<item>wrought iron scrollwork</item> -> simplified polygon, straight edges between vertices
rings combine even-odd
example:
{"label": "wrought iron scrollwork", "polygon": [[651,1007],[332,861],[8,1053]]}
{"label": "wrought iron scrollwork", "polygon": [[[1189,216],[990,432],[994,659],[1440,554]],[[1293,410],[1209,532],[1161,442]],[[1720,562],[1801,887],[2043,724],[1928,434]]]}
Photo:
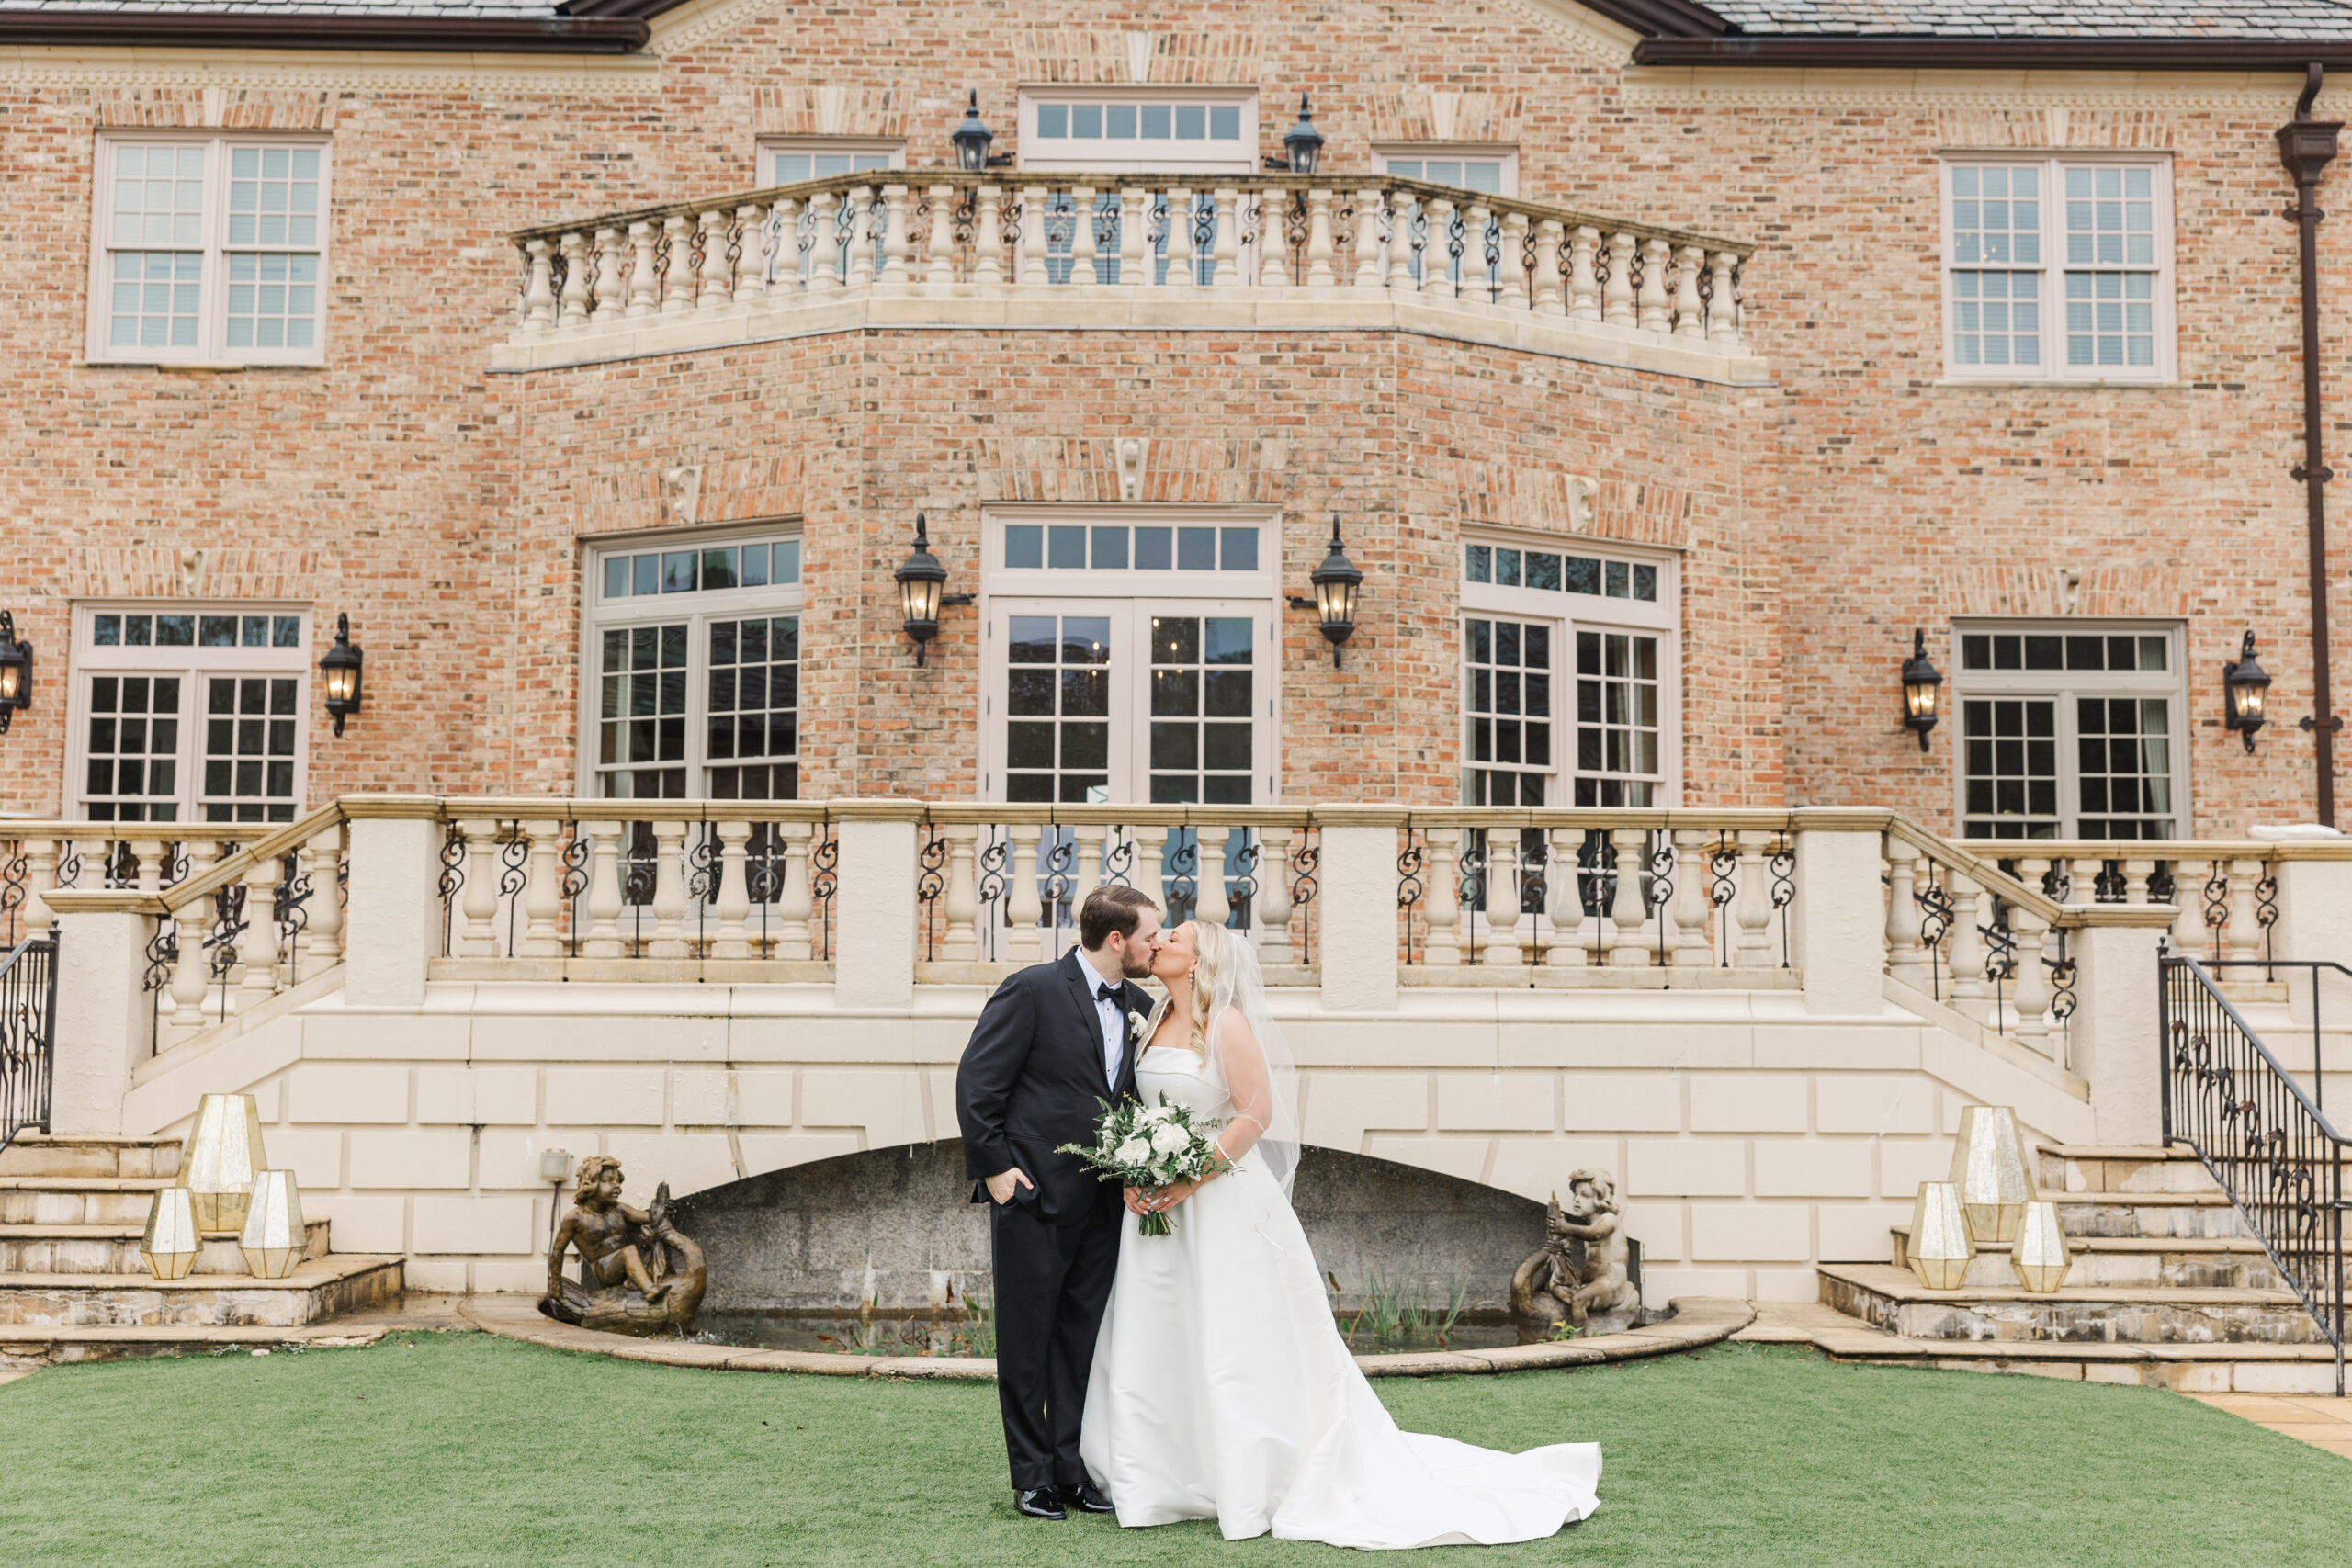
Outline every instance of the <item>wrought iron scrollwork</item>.
{"label": "wrought iron scrollwork", "polygon": [[2054,960],[2044,956],[2041,961],[2049,971],[2052,997],[2049,1012],[2052,1021],[2062,1023],[2072,1016],[2078,1003],[2075,988],[2077,975],[2077,964],[2069,952],[2065,929],[2058,930],[2059,954]]}
{"label": "wrought iron scrollwork", "polygon": [[452,930],[456,899],[465,884],[466,840],[462,830],[454,819],[446,824],[445,836],[439,851],[440,871],[436,882],[443,915],[444,956],[454,954]]}
{"label": "wrought iron scrollwork", "polygon": [[1102,863],[1100,879],[1102,885],[1133,886],[1139,840],[1131,832],[1124,832],[1105,849]]}
{"label": "wrought iron scrollwork", "polygon": [[[2262,936],[2264,956],[2267,962],[2273,956],[2276,926],[2280,914],[2278,903],[2278,885],[2275,874],[2266,874],[2256,883],[2254,890],[2256,920]],[[2266,979],[2275,979],[2275,975],[2266,971]]]}
{"label": "wrought iron scrollwork", "polygon": [[1648,886],[1645,899],[1649,916],[1656,923],[1657,932],[1656,951],[1659,966],[1668,964],[1666,911],[1675,895],[1674,877],[1677,868],[1670,835],[1662,829],[1649,832],[1646,847],[1646,865]]}
{"label": "wrought iron scrollwork", "polygon": [[2214,958],[2218,960],[2224,956],[2224,933],[2229,916],[2228,906],[2230,884],[2222,863],[2217,860],[2211,863],[2209,878],[2202,888],[2202,922],[2212,934]]}
{"label": "wrought iron scrollwork", "polygon": [[1729,906],[1736,895],[1737,851],[1729,834],[1722,831],[1708,855],[1708,871],[1710,875],[1709,898],[1714,915],[1718,942],[1718,964],[1728,968],[1732,962],[1733,939]]}
{"label": "wrought iron scrollwork", "polygon": [[1196,832],[1182,829],[1178,834],[1176,847],[1167,853],[1164,864],[1167,896],[1168,924],[1172,925],[1193,917],[1197,908],[1203,857]]}
{"label": "wrought iron scrollwork", "polygon": [[18,939],[19,912],[27,903],[29,894],[29,857],[21,840],[17,840],[9,849],[0,850],[0,922],[6,922],[6,947],[13,949]]}
{"label": "wrought iron scrollwork", "polygon": [[1477,963],[1476,934],[1479,923],[1476,916],[1485,909],[1487,879],[1490,870],[1490,849],[1485,831],[1475,831],[1465,835],[1465,845],[1457,857],[1455,871],[1459,878],[1459,901],[1462,908],[1471,912],[1472,951],[1466,962]]}
{"label": "wrought iron scrollwork", "polygon": [[1408,828],[1404,844],[1396,858],[1396,904],[1404,918],[1405,963],[1409,965],[1416,962],[1413,939],[1413,913],[1426,893],[1423,876],[1426,867],[1422,841]]}
{"label": "wrought iron scrollwork", "polygon": [[938,901],[944,897],[946,885],[945,870],[949,856],[949,844],[944,832],[935,825],[930,828],[919,852],[916,892],[922,909],[922,929],[923,935],[923,955],[927,961],[937,957],[934,920]]}
{"label": "wrought iron scrollwork", "polygon": [[577,821],[567,820],[562,827],[567,837],[558,856],[560,867],[559,897],[567,908],[567,950],[570,956],[577,957],[582,930],[580,903],[591,882],[590,865],[593,853],[593,840],[582,830]]}
{"label": "wrought iron scrollwork", "polygon": [[1793,871],[1795,861],[1795,848],[1792,835],[1784,829],[1777,831],[1773,849],[1768,863],[1770,883],[1770,904],[1781,916],[1784,969],[1792,966],[1790,925],[1785,910],[1794,898]]}
{"label": "wrought iron scrollwork", "polygon": [[168,981],[176,965],[179,953],[178,929],[176,920],[162,920],[145,948],[145,967],[142,978],[142,991],[151,993],[159,991]]}

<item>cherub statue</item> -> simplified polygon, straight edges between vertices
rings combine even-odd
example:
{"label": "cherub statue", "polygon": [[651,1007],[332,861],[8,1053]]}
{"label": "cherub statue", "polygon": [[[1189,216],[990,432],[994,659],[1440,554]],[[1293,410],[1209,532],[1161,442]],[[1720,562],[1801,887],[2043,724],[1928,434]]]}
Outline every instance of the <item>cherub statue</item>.
{"label": "cherub statue", "polygon": [[1571,1175],[1569,1203],[1564,1208],[1555,1192],[1546,1211],[1547,1244],[1522,1262],[1513,1274],[1510,1293],[1511,1311],[1523,1344],[1546,1340],[1564,1321],[1582,1329],[1592,1314],[1638,1311],[1638,1293],[1627,1279],[1617,1237],[1617,1206],[1613,1179],[1605,1171],[1581,1168]]}
{"label": "cherub statue", "polygon": [[[560,1222],[549,1251],[548,1295],[539,1305],[542,1313],[558,1320],[596,1329],[639,1334],[690,1327],[707,1287],[707,1264],[699,1247],[671,1226],[669,1186],[660,1185],[649,1211],[639,1211],[620,1201],[624,1176],[618,1159],[594,1155],[582,1160],[575,1176],[575,1204]],[[581,1281],[563,1278],[563,1264],[568,1249],[576,1249],[583,1263]]]}

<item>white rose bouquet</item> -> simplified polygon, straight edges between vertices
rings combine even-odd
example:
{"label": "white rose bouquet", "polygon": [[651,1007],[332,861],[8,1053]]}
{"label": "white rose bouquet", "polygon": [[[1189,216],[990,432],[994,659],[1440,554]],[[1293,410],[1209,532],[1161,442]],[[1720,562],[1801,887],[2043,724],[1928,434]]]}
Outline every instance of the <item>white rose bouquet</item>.
{"label": "white rose bouquet", "polygon": [[[1159,1104],[1148,1108],[1131,1098],[1114,1108],[1106,1103],[1098,1138],[1094,1145],[1063,1145],[1057,1152],[1074,1155],[1097,1170],[1099,1179],[1155,1190],[1202,1177],[1227,1163],[1213,1135],[1225,1122],[1196,1119],[1186,1106],[1169,1103],[1163,1094]],[[1165,1212],[1139,1216],[1139,1235],[1172,1235],[1173,1224]]]}

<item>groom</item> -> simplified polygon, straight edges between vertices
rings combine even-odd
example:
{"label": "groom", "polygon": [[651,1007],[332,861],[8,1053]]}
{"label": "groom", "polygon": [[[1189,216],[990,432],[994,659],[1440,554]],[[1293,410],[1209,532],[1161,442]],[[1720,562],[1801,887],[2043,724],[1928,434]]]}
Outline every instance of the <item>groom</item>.
{"label": "groom", "polygon": [[1011,976],[986,1004],[958,1066],[957,1110],[975,1202],[990,1202],[1000,1397],[1017,1509],[1031,1518],[1063,1519],[1068,1506],[1110,1514],[1114,1506],[1089,1480],[1080,1451],[1080,1422],[1097,1334],[1113,1282],[1122,1231],[1122,1190],[1057,1145],[1095,1142],[1103,1102],[1135,1094],[1136,1043],[1151,1000],[1132,980],[1148,975],[1159,923],[1154,901],[1133,887],[1105,885],[1088,894],[1078,914],[1081,950]]}

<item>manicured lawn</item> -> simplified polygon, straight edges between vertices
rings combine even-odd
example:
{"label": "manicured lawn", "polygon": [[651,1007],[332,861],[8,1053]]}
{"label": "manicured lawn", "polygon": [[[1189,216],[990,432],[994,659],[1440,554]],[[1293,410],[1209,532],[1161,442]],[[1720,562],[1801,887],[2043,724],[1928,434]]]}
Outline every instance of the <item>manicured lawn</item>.
{"label": "manicured lawn", "polygon": [[[1125,1532],[1099,1518],[1034,1524],[1011,1513],[991,1384],[901,1385],[647,1367],[550,1351],[478,1335],[408,1334],[368,1348],[52,1369],[0,1389],[0,1560],[51,1568],[170,1565],[540,1564],[715,1568],[765,1564],[994,1565],[1340,1562],[1336,1550],[1261,1540],[1227,1545],[1206,1523]],[[2352,1538],[2352,1465],[2234,1417],[2159,1392],[1974,1374],[1837,1366],[1803,1352],[1725,1346],[1691,1357],[1596,1370],[1376,1384],[1405,1425],[1504,1448],[1589,1438],[1605,1445],[1601,1509],[1551,1541],[1476,1553],[1479,1563],[1714,1565],[2343,1564]]]}

